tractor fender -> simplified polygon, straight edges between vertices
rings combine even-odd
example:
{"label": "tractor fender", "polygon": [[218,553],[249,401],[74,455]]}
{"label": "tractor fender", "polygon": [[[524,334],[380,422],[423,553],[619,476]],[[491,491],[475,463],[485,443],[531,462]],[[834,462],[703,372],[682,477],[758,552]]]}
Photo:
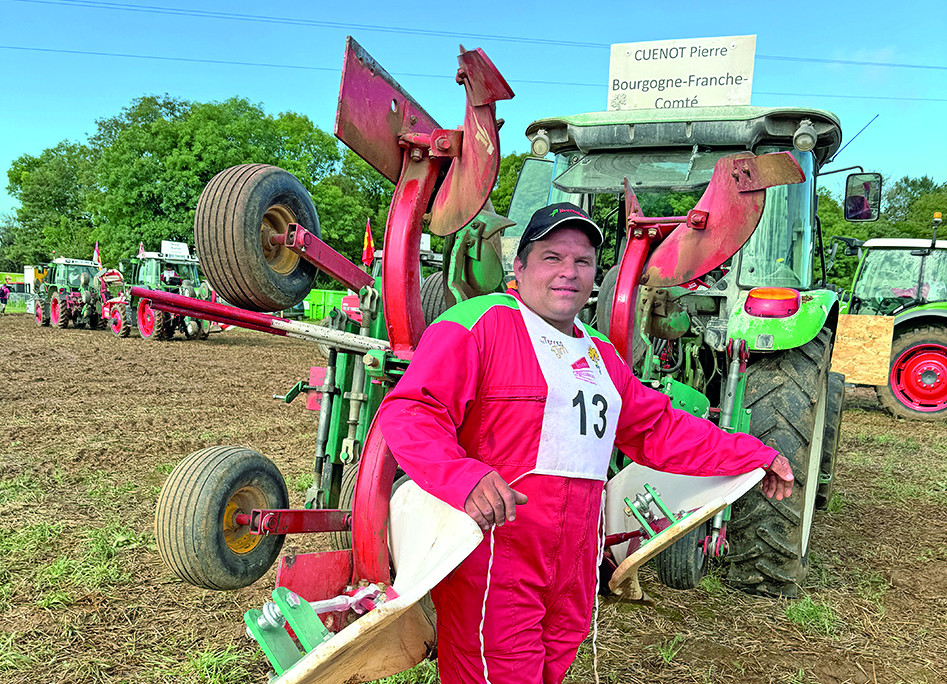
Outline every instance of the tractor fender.
{"label": "tractor fender", "polygon": [[748,292],[741,292],[736,306],[728,321],[728,334],[730,338],[746,340],[749,351],[778,351],[800,347],[815,338],[824,327],[828,327],[834,332],[837,327],[839,310],[838,294],[829,290],[801,291],[800,309],[789,317],[767,318],[750,315],[744,308]]}
{"label": "tractor fender", "polygon": [[947,326],[947,305],[943,302],[935,303],[914,307],[895,316],[894,322],[895,330],[903,328],[914,328],[926,325]]}

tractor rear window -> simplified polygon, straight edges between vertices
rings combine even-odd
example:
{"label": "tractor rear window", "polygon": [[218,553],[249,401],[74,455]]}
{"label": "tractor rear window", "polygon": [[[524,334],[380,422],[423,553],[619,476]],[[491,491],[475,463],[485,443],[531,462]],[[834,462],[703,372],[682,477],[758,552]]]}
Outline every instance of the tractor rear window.
{"label": "tractor rear window", "polygon": [[723,157],[742,150],[729,149],[701,150],[696,147],[690,148],[620,152],[597,152],[588,154],[580,158],[555,179],[554,185],[565,192],[600,193],[622,193],[624,189],[624,179],[627,178],[634,189],[661,189],[685,191],[706,186],[709,182],[716,162]]}

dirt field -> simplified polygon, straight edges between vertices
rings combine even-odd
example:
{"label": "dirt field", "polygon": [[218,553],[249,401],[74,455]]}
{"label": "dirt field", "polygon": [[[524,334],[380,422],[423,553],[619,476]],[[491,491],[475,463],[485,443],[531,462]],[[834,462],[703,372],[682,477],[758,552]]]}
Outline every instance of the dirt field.
{"label": "dirt field", "polygon": [[[320,361],[313,345],[239,330],[213,335],[205,342],[121,340],[104,331],[40,329],[23,314],[0,317],[0,603],[0,682],[266,682],[267,666],[244,635],[242,612],[261,604],[272,587],[273,572],[252,588],[228,593],[209,592],[181,583],[164,567],[156,551],[152,527],[156,499],[163,481],[180,458],[207,445],[246,445],[271,457],[286,475],[293,505],[301,505],[315,436],[315,415],[306,411],[301,400],[288,406],[270,399],[307,375],[309,365]],[[859,390],[846,406],[835,496],[828,510],[817,515],[806,590],[794,601],[749,597],[727,589],[719,569],[690,593],[663,589],[647,571],[642,578],[656,606],[633,606],[604,601],[599,622],[598,669],[602,682],[854,683],[947,682],[947,430],[943,425],[897,422],[881,412],[871,392]],[[568,682],[593,682],[591,641],[585,642]],[[399,682],[433,682],[432,667],[423,667]],[[296,545],[320,547],[325,541],[315,537]]]}

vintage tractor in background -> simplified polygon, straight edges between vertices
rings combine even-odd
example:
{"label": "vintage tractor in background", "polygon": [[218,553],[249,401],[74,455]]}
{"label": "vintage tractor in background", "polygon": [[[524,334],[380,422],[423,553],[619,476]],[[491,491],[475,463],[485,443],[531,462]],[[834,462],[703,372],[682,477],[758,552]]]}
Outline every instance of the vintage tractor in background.
{"label": "vintage tractor in background", "polygon": [[122,293],[108,301],[110,330],[119,337],[128,337],[134,327],[144,339],[171,340],[178,330],[188,339],[207,339],[211,325],[206,321],[189,316],[152,309],[148,299],[142,299],[131,294],[131,287],[141,287],[179,294],[189,297],[210,300],[213,295],[210,286],[201,281],[198,258],[191,256],[187,244],[162,240],[160,252],[140,251],[137,256],[120,260],[118,269],[124,277],[126,288]]}
{"label": "vintage tractor in background", "polygon": [[88,326],[91,330],[102,327],[103,283],[95,279],[102,268],[94,261],[63,258],[58,258],[38,271],[38,287],[36,291],[35,313],[37,324],[41,326],[52,325],[61,328],[66,328],[70,322],[77,328]]}
{"label": "vintage tractor in background", "polygon": [[[843,244],[846,254],[860,257],[849,296],[842,309],[843,336],[840,341],[852,343],[839,347],[834,362],[850,367],[848,381],[857,384],[873,385],[882,405],[894,416],[914,420],[947,421],[947,240],[937,240],[937,231],[942,219],[938,212],[932,221],[933,233],[931,240],[899,238],[876,238],[862,241],[851,238],[833,237],[833,255],[839,244]],[[874,341],[878,342],[877,353],[869,352]],[[846,205],[846,219],[853,220]]]}
{"label": "vintage tractor in background", "polygon": [[[209,447],[178,463],[162,490],[156,512],[156,541],[163,559],[180,578],[206,589],[234,589],[257,581],[277,560],[287,534],[329,532],[334,551],[293,552],[279,559],[274,602],[246,614],[247,630],[261,646],[282,682],[365,682],[409,668],[431,653],[434,626],[421,597],[481,539],[472,520],[405,482],[373,419],[377,405],[408,367],[426,323],[444,304],[505,289],[504,247],[516,241],[511,220],[491,212],[488,199],[499,169],[497,103],[513,93],[482,50],[460,52],[457,79],[468,95],[463,126],[444,130],[351,38],[347,44],[335,135],[395,184],[378,275],[369,274],[323,243],[312,199],[294,176],[271,165],[247,164],[223,170],[204,189],[195,214],[195,243],[209,281],[232,306],[134,286],[131,292],[155,310],[316,341],[328,348],[327,362],[279,398],[287,402],[306,393],[308,407],[319,411],[312,482],[302,509],[291,509],[284,479],[270,459],[245,447]],[[750,428],[743,396],[764,415],[757,433],[791,458],[800,486],[790,499],[773,506],[755,498],[730,523],[744,542],[734,580],[752,591],[792,594],[802,577],[821,464],[831,328],[837,302],[809,286],[815,241],[814,175],[841,137],[834,117],[810,111],[747,110],[728,125],[696,116],[692,123],[654,120],[655,128],[633,127],[616,115],[599,137],[643,130],[642,143],[666,147],[666,183],[650,182],[651,168],[629,150],[629,164],[607,162],[596,180],[561,175],[579,167],[585,152],[564,153],[575,136],[564,119],[561,139],[548,119],[542,133],[562,151],[539,181],[525,168],[513,202],[522,226],[532,199],[544,204],[559,192],[593,209],[611,201],[617,227],[602,258],[617,265],[599,291],[599,312],[621,354],[676,405],[733,430]],[[722,483],[708,499],[681,498],[672,480],[657,492],[655,471],[635,475],[616,458],[616,476],[608,483],[605,542],[616,562],[607,584],[618,594],[641,597],[635,574],[640,564],[666,547],[687,567],[670,572],[682,582],[706,552],[714,556],[726,548],[725,508],[763,476],[758,470],[736,484]],[[343,313],[326,328],[261,313],[289,308],[308,294],[317,268],[359,294],[360,323]],[[636,193],[682,189],[695,201],[664,217],[645,217]],[[440,274],[420,283],[423,229],[445,238]],[[751,252],[733,257],[759,223],[773,229]],[[430,556],[464,524],[475,527],[437,558]],[[778,273],[783,289],[756,288],[764,274]],[[790,154],[792,136],[810,136],[810,146]],[[612,146],[633,148],[638,144],[625,137]],[[730,131],[721,142],[711,135],[714,129]],[[698,489],[720,478],[698,478]],[[804,306],[819,301],[818,313]]]}

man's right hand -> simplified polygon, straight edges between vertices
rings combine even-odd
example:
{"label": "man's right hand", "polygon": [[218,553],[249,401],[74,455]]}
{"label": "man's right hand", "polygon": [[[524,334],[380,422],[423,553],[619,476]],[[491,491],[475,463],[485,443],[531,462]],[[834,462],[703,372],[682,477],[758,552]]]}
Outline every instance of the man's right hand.
{"label": "man's right hand", "polygon": [[465,512],[479,525],[482,530],[487,531],[493,525],[501,526],[507,521],[514,521],[516,513],[516,506],[527,503],[527,496],[514,490],[495,472],[490,472],[481,479],[467,497],[464,506]]}

